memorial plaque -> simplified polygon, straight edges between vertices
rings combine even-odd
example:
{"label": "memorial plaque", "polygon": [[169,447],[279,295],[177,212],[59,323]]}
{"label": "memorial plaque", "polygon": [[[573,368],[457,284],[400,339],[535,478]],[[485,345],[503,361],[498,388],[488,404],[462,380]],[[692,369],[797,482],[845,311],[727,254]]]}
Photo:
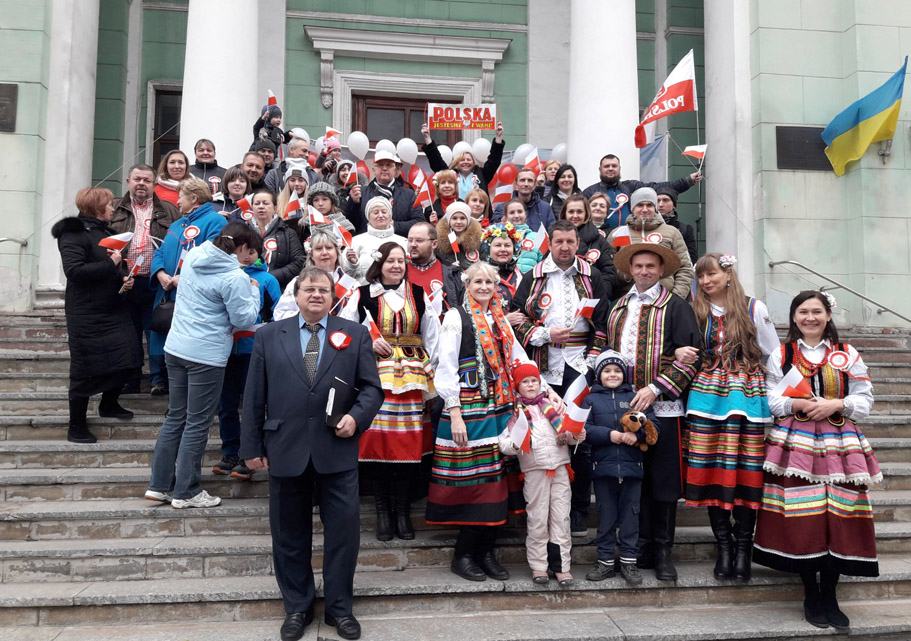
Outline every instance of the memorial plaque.
{"label": "memorial plaque", "polygon": [[0,132],[15,132],[18,96],[18,84],[0,84]]}
{"label": "memorial plaque", "polygon": [[776,141],[777,165],[778,169],[831,171],[832,167],[824,151],[826,146],[821,137],[822,127],[776,126]]}

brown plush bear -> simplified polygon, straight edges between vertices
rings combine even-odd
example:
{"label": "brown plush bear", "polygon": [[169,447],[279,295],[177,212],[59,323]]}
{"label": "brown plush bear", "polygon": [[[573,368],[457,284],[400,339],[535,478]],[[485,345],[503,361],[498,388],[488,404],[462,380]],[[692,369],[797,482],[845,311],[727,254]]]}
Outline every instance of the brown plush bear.
{"label": "brown plush bear", "polygon": [[631,410],[625,413],[621,418],[620,422],[624,432],[629,432],[634,433],[643,428],[645,429],[646,438],[645,442],[639,444],[640,450],[644,452],[649,446],[654,445],[657,441],[658,436],[657,431],[653,423],[641,412]]}

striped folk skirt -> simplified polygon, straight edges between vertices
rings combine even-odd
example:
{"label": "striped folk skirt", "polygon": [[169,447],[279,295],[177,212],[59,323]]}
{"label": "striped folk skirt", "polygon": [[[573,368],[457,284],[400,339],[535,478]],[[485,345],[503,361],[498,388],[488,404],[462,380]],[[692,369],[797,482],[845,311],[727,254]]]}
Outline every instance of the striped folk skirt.
{"label": "striped folk skirt", "polygon": [[505,428],[513,409],[512,404],[497,407],[492,399],[484,399],[475,391],[463,390],[461,415],[467,427],[468,443],[463,447],[456,445],[452,438],[450,415],[448,411],[444,411],[439,423],[434,448],[426,515],[427,523],[458,525],[503,525],[509,512],[520,512],[525,508],[516,457],[505,457],[500,453],[498,443],[500,434]]}
{"label": "striped folk skirt", "polygon": [[749,373],[719,368],[699,372],[692,383],[687,404],[688,437],[687,441],[686,502],[688,506],[710,506],[730,510],[736,505],[758,509],[762,498],[765,425],[772,423],[765,390],[765,378],[762,372]]}
{"label": "striped folk skirt", "polygon": [[873,517],[867,485],[883,480],[878,463],[867,440],[849,419],[837,416],[817,422],[798,415],[785,418],[775,425],[766,440],[766,457],[762,503],[758,514],[753,559],[757,563],[782,571],[796,573],[817,571],[827,569],[849,576],[879,576]]}

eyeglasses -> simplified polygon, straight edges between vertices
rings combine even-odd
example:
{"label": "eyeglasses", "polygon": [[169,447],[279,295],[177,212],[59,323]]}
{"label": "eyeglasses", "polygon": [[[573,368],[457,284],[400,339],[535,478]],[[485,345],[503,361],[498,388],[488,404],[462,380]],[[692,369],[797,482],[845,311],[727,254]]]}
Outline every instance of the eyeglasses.
{"label": "eyeglasses", "polygon": [[330,288],[315,287],[302,287],[301,290],[304,294],[311,295],[318,293],[327,297],[331,292]]}

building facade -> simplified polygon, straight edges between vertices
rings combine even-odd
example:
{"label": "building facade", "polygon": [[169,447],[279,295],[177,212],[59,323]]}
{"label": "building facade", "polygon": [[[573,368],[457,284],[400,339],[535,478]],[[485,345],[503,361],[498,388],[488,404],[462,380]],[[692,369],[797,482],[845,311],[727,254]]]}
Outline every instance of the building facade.
{"label": "building facade", "polygon": [[[681,219],[698,225],[701,248],[736,254],[746,288],[767,300],[777,322],[786,321],[788,300],[798,291],[827,283],[795,264],[770,267],[769,262],[795,260],[910,317],[911,301],[900,295],[911,274],[909,188],[911,153],[907,111],[903,109],[893,144],[877,143],[841,179],[822,164],[818,131],[851,102],[875,88],[899,68],[911,45],[911,5],[899,0],[464,0],[395,2],[387,0],[28,0],[3,3],[0,33],[0,197],[4,204],[5,238],[20,239],[0,243],[0,307],[17,310],[59,304],[64,279],[49,227],[62,215],[73,215],[77,189],[94,183],[122,195],[127,168],[138,161],[155,165],[164,152],[179,147],[191,158],[195,139],[212,138],[221,166],[236,164],[252,140],[251,128],[270,89],[277,95],[285,128],[302,127],[315,139],[330,125],[344,132],[364,130],[372,141],[418,136],[425,102],[497,103],[509,151],[528,141],[546,153],[559,143],[568,143],[568,161],[577,167],[583,187],[597,180],[597,161],[607,152],[621,157],[623,178],[639,177],[639,153],[633,144],[633,129],[668,73],[689,50],[694,50],[700,110],[658,121],[667,138],[667,177],[677,178],[694,171],[682,148],[706,142],[705,183],[681,196]],[[905,325],[903,321],[854,296],[836,291],[840,324]]]}

